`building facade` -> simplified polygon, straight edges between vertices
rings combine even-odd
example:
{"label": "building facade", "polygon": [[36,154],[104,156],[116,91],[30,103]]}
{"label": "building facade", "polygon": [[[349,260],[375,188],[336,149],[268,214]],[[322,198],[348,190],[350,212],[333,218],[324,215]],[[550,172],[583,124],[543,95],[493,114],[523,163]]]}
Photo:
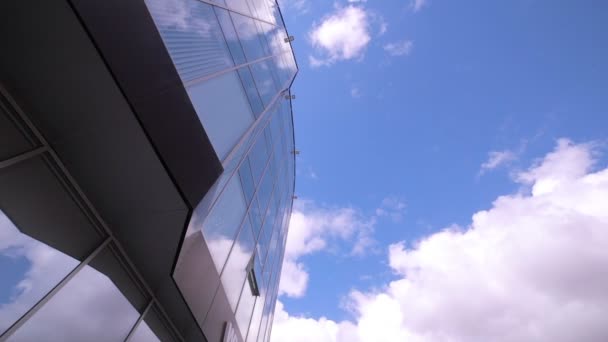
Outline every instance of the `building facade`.
{"label": "building facade", "polygon": [[269,341],[295,187],[295,151],[290,89],[298,69],[278,5],[275,0],[103,0],[49,0],[1,3],[0,39],[4,42],[0,62],[0,341]]}

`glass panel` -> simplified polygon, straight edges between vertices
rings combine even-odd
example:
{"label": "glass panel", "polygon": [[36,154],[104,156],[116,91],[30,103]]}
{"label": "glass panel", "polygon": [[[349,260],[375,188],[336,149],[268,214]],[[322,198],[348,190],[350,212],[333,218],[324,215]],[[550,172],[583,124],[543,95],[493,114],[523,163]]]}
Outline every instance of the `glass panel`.
{"label": "glass panel", "polygon": [[255,196],[251,204],[250,209],[249,216],[251,220],[252,226],[253,224],[254,240],[256,240],[256,242],[259,237],[260,232],[262,224],[262,214],[259,208],[259,206],[257,196]]}
{"label": "glass panel", "polygon": [[266,297],[264,293],[257,298],[254,309],[249,329],[246,342],[256,341],[258,336],[262,317],[263,309],[265,302]]}
{"label": "glass panel", "polygon": [[256,60],[265,56],[263,48],[260,41],[259,33],[254,20],[250,18],[231,12],[230,14],[239,37],[246,57],[249,62]]}
{"label": "glass panel", "polygon": [[252,14],[247,3],[247,1],[239,0],[225,0],[226,4],[227,7],[243,13],[247,15],[251,15]]}
{"label": "glass panel", "polygon": [[59,170],[42,155],[21,162],[0,170],[0,334],[4,331],[41,299],[102,242],[102,236],[89,220],[56,176]]}
{"label": "glass panel", "polygon": [[246,269],[254,250],[254,242],[250,226],[247,219],[241,229],[239,236],[231,251],[227,262],[222,274],[221,279],[222,283],[232,309],[236,311],[237,304],[241,290],[246,278],[247,271]]}
{"label": "glass panel", "polygon": [[170,55],[183,82],[187,82],[228,68],[234,65],[212,6],[199,1],[177,0],[145,0],[146,3]]}
{"label": "glass panel", "polygon": [[120,341],[125,338],[140,315],[137,309],[143,309],[141,304],[147,301],[132,281],[130,275],[122,268],[121,264],[115,257],[111,249],[107,247],[90,265],[85,267],[70,281],[66,285],[11,337],[10,341],[94,341]]}
{"label": "glass panel", "polygon": [[73,269],[79,264],[77,260],[30,237],[20,232],[0,209],[0,274],[3,274],[0,278],[0,335],[33,306],[56,285]]}
{"label": "glass panel", "polygon": [[253,197],[255,189],[255,185],[251,173],[250,163],[248,158],[245,158],[239,170],[239,174],[241,181],[243,189],[244,194],[248,204]]}
{"label": "glass panel", "polygon": [[242,82],[254,114],[257,119],[262,112],[263,112],[264,108],[262,101],[260,97],[252,75],[249,67],[239,68],[238,71]]}
{"label": "glass panel", "polygon": [[154,305],[148,312],[133,334],[129,342],[137,342],[160,341],[167,342],[180,340],[171,333],[172,330],[168,326],[165,320],[161,318],[162,316]]}
{"label": "glass panel", "polygon": [[215,11],[220,24],[229,49],[232,55],[235,65],[238,65],[246,63],[245,56],[231,19],[229,14],[226,10],[216,7],[215,6]]}
{"label": "glass panel", "polygon": [[278,91],[272,76],[270,70],[269,64],[265,61],[261,61],[250,66],[253,74],[254,79],[256,83],[258,91],[266,108],[271,104],[271,103]]}
{"label": "glass panel", "polygon": [[154,333],[147,324],[147,323],[142,321],[136,329],[129,342],[149,342],[147,341],[156,342],[161,342],[161,341]]}
{"label": "glass panel", "polygon": [[251,169],[255,184],[258,184],[263,173],[268,159],[269,153],[266,148],[266,144],[265,139],[263,132],[258,135],[257,139],[248,156],[251,163]]}
{"label": "glass panel", "polygon": [[242,191],[238,177],[233,177],[227,185],[215,206],[203,224],[203,233],[213,259],[216,269],[220,272],[223,267],[229,252],[235,239],[236,234],[246,211],[246,206]]}
{"label": "glass panel", "polygon": [[[207,133],[220,160],[224,159],[254,121],[254,117],[244,92],[239,78],[236,72],[233,71],[192,86],[188,88],[188,92],[193,105]],[[228,93],[230,97],[225,97]]]}

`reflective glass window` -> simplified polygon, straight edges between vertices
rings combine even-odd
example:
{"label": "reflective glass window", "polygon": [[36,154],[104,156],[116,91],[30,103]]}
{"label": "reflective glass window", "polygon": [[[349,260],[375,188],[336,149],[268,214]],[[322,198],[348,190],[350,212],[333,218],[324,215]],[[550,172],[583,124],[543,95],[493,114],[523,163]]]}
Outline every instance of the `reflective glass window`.
{"label": "reflective glass window", "polygon": [[79,264],[77,260],[59,251],[20,232],[0,209],[0,274],[3,274],[0,278],[0,335],[41,299],[73,269]]}
{"label": "reflective glass window", "polygon": [[74,196],[68,192],[56,175],[59,171],[56,165],[41,155],[0,169],[0,333],[2,333],[41,299],[98,246],[103,242],[103,236],[82,211]]}
{"label": "reflective glass window", "polygon": [[220,160],[224,159],[255,120],[237,73],[233,71],[194,85],[188,88],[190,98]]}
{"label": "reflective glass window", "polygon": [[121,341],[126,337],[139,317],[148,300],[139,290],[138,286],[133,283],[131,275],[122,267],[122,263],[117,260],[112,249],[106,248],[90,264],[82,269],[54,296],[21,327],[11,336],[11,341],[76,341]]}
{"label": "reflective glass window", "polygon": [[226,186],[220,197],[203,224],[203,233],[214,262],[218,271],[221,271],[235,238],[238,229],[246,211],[246,206],[242,191],[238,177],[233,177]]}
{"label": "reflective glass window", "polygon": [[225,0],[226,6],[231,9],[238,11],[247,15],[251,15],[252,14],[250,9],[247,3],[247,1],[239,0]]}
{"label": "reflective glass window", "polygon": [[224,35],[225,39],[234,61],[235,65],[238,65],[246,63],[245,56],[231,19],[229,13],[225,10],[218,7],[214,7],[215,11]]}
{"label": "reflective glass window", "polygon": [[247,274],[247,266],[252,256],[254,249],[254,242],[250,226],[248,220],[245,220],[245,222],[239,233],[238,238],[234,244],[221,276],[222,283],[232,309],[236,309],[240,293]]}
{"label": "reflective glass window", "polygon": [[255,189],[255,185],[251,173],[250,163],[248,158],[245,158],[241,165],[238,172],[240,177],[243,189],[244,194],[248,204],[253,197]]}
{"label": "reflective glass window", "polygon": [[181,339],[175,336],[172,330],[169,326],[167,322],[160,313],[160,311],[156,306],[152,306],[134,332],[129,342],[137,342],[160,341],[165,342],[180,341]]}
{"label": "reflective glass window", "polygon": [[254,114],[256,118],[263,112],[264,106],[261,99],[259,94],[249,67],[244,67],[237,70],[239,74]]}
{"label": "reflective glass window", "polygon": [[254,309],[249,329],[246,341],[249,342],[256,341],[258,336],[262,317],[263,309],[265,302],[265,294],[258,297],[255,303]]}
{"label": "reflective glass window", "polygon": [[234,65],[220,27],[219,23],[211,5],[199,1],[181,0],[146,0],[146,4],[177,70],[183,82],[187,82],[228,68]]}
{"label": "reflective glass window", "polygon": [[258,135],[257,139],[250,152],[248,156],[251,163],[251,169],[255,184],[258,184],[261,178],[265,168],[269,156],[269,152],[267,151],[267,147],[264,135],[262,133]]}
{"label": "reflective glass window", "polygon": [[257,196],[255,196],[250,206],[249,216],[253,227],[254,236],[254,240],[257,240],[261,229],[262,223],[262,214],[259,208],[257,197]]}
{"label": "reflective glass window", "polygon": [[[259,59],[265,56],[263,47],[261,44],[260,37],[256,23],[254,19],[231,12],[230,14],[239,37],[246,57],[249,62]],[[241,2],[245,1],[238,1]]]}
{"label": "reflective glass window", "polygon": [[267,61],[261,61],[250,66],[259,93],[265,106],[268,107],[271,103],[276,94],[278,93],[276,85],[270,70],[270,67]]}

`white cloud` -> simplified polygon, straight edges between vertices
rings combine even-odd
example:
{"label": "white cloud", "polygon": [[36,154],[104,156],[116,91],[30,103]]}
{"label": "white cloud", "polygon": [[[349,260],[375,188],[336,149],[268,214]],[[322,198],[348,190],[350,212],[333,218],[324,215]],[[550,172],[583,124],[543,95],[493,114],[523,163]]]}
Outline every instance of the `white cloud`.
{"label": "white cloud", "polygon": [[407,206],[404,200],[398,197],[394,196],[390,196],[382,200],[381,206],[376,209],[376,217],[390,217],[393,222],[401,222]]}
{"label": "white cloud", "polygon": [[410,4],[414,12],[417,12],[422,9],[422,7],[426,6],[427,2],[427,0],[412,0]]}
{"label": "white cloud", "polygon": [[481,164],[480,169],[478,175],[481,176],[486,172],[497,168],[501,166],[509,163],[517,159],[517,155],[513,152],[509,150],[504,150],[502,151],[492,151],[488,153],[488,158],[485,162]]}
{"label": "white cloud", "polygon": [[336,9],[331,15],[324,17],[320,24],[313,24],[313,29],[309,34],[309,38],[312,45],[316,52],[316,56],[312,55],[309,56],[309,61],[312,67],[327,66],[339,61],[362,58],[366,48],[371,39],[369,31],[369,16],[363,8],[357,6],[349,5],[348,6]]}
{"label": "white cloud", "polygon": [[554,150],[528,170],[519,174],[516,179],[531,189],[529,194],[518,193],[498,197],[489,209],[475,213],[470,224],[465,227],[455,225],[433,234],[412,245],[401,242],[390,245],[388,252],[389,265],[398,278],[375,291],[365,292],[353,291],[348,296],[354,320],[337,322],[324,318],[314,319],[289,315],[281,305],[277,305],[272,341],[426,341],[496,341],[500,342],[533,341],[608,341],[608,331],[608,249],[608,168],[594,171],[594,144],[575,144],[562,138]]}
{"label": "white cloud", "polygon": [[345,207],[320,207],[311,201],[300,199],[295,204],[291,219],[286,246],[286,250],[280,284],[280,293],[293,297],[300,297],[304,295],[308,281],[308,274],[304,266],[299,260],[303,256],[326,250],[335,250],[339,248],[339,241],[351,241],[354,247],[346,254],[361,255],[366,250],[362,248],[373,245],[372,235],[375,222],[375,218],[364,218],[355,208]]}
{"label": "white cloud", "polygon": [[402,40],[404,41],[392,42],[394,43],[389,43],[383,46],[383,48],[389,55],[394,56],[402,56],[409,55],[413,47],[413,42],[409,40]]}
{"label": "white cloud", "polygon": [[308,0],[279,0],[279,4],[284,14],[288,11],[293,10],[298,14],[300,15],[308,13],[310,10],[310,4]]}

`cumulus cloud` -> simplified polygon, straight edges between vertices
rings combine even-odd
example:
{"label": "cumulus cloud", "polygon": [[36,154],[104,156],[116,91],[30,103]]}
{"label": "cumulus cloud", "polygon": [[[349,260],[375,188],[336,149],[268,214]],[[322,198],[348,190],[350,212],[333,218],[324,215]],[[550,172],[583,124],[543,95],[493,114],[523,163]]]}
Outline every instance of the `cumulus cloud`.
{"label": "cumulus cloud", "polygon": [[608,168],[598,169],[594,144],[576,144],[562,138],[553,151],[515,178],[517,182],[531,190],[498,197],[489,209],[476,212],[467,226],[453,225],[413,243],[398,242],[388,247],[388,263],[397,278],[374,292],[351,291],[348,297],[354,320],[338,322],[324,318],[316,319],[289,315],[281,304],[277,306],[272,341],[454,341],[608,341],[608,272],[608,181]]}
{"label": "cumulus cloud", "polygon": [[370,34],[370,29],[369,16],[363,8],[358,6],[349,5],[345,7],[336,8],[333,13],[323,18],[320,23],[314,25],[309,35],[309,39],[316,53],[309,56],[309,61],[311,66],[315,67],[331,65],[339,61],[362,58],[366,48],[371,39]]}
{"label": "cumulus cloud", "polygon": [[404,56],[409,55],[413,47],[413,42],[409,40],[402,40],[404,41],[392,42],[394,43],[389,43],[383,46],[383,49],[391,56]]}

